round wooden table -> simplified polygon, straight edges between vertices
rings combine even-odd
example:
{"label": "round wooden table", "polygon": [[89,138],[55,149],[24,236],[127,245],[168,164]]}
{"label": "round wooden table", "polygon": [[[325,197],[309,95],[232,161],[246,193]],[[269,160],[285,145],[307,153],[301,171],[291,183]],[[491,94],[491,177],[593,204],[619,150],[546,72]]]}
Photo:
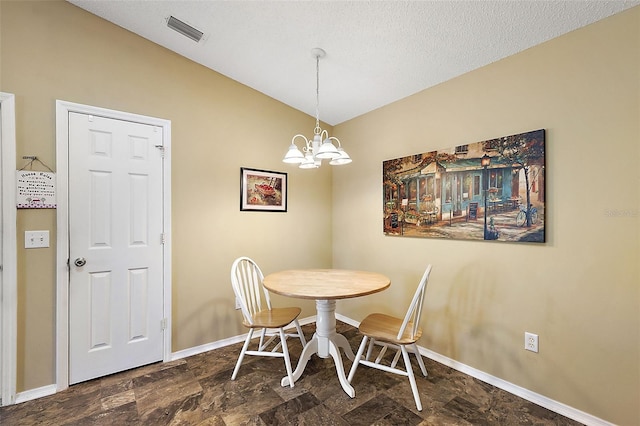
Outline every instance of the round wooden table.
{"label": "round wooden table", "polygon": [[[336,300],[363,296],[382,291],[390,286],[390,279],[384,275],[372,272],[331,269],[305,269],[303,270],[289,270],[273,273],[265,277],[263,283],[265,288],[274,293],[290,297],[316,300],[317,317],[316,322],[316,331],[312,338],[304,347],[297,366],[293,374],[294,382],[300,378],[310,357],[315,354],[322,358],[333,357],[340,382],[345,392],[351,397],[355,397],[355,390],[347,380],[339,348],[342,348],[348,358],[353,361],[355,356],[346,338],[336,332],[336,321],[335,312]],[[281,382],[282,387],[289,385],[288,377],[284,377]]]}

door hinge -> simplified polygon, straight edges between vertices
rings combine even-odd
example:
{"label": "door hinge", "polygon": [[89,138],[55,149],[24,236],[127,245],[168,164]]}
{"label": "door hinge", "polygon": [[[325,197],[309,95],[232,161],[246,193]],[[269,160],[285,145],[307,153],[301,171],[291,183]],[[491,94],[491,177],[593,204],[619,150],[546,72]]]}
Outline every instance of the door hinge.
{"label": "door hinge", "polygon": [[165,158],[165,147],[162,145],[155,145],[156,148],[160,150],[162,159],[163,158]]}
{"label": "door hinge", "polygon": [[161,243],[163,246],[166,242],[166,233],[161,233]]}
{"label": "door hinge", "polygon": [[161,328],[162,330],[166,330],[167,326],[167,318],[163,318],[161,321]]}

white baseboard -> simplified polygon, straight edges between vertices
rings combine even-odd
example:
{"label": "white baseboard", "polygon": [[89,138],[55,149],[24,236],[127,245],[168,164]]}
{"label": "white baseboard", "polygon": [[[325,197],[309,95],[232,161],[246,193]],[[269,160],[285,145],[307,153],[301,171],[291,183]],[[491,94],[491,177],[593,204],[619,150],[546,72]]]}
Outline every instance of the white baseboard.
{"label": "white baseboard", "polygon": [[[175,360],[199,354],[205,352],[223,347],[245,341],[246,334],[241,335],[213,342],[172,353],[171,360]],[[300,325],[304,325],[316,322],[316,316],[312,316],[299,320]]]}
{"label": "white baseboard", "polygon": [[613,426],[613,424],[589,414],[521,387],[509,382],[491,375],[432,351],[423,347],[418,346],[421,355],[489,384],[557,413],[589,426]]}
{"label": "white baseboard", "polygon": [[340,321],[348,324],[358,329],[360,322],[354,320],[343,315],[336,313],[336,319]]}
{"label": "white baseboard", "polygon": [[[613,426],[613,424],[596,417],[526,389],[504,380],[493,376],[469,366],[427,349],[419,346],[419,350],[421,355],[489,384],[557,413],[589,426]],[[336,318],[343,322],[358,328],[359,322],[339,314],[336,314]]]}
{"label": "white baseboard", "polygon": [[[432,351],[423,347],[418,347],[421,355],[508,392],[557,413],[589,426],[614,426],[613,424],[597,417],[531,391],[499,378],[493,376],[469,366]],[[217,341],[172,353],[171,360],[177,360],[244,341],[246,334]],[[56,393],[56,384],[38,388],[18,393],[15,400],[15,404],[51,395]],[[359,322],[338,313],[335,318],[355,327],[359,327]],[[299,320],[302,326],[316,321],[316,315]]]}
{"label": "white baseboard", "polygon": [[57,390],[56,384],[49,385],[33,389],[17,393],[15,399],[15,404],[17,404],[28,401],[55,394]]}

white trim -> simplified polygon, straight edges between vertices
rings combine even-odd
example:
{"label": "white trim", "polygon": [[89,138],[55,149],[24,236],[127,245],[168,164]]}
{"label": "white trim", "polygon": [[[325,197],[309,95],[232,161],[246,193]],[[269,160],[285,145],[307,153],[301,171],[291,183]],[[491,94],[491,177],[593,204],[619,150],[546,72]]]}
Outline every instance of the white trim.
{"label": "white trim", "polygon": [[157,126],[163,129],[164,160],[163,165],[163,230],[165,237],[163,256],[164,267],[163,271],[164,295],[163,309],[166,322],[164,333],[163,362],[168,362],[171,358],[171,229],[171,122],[168,120],[80,104],[60,100],[56,100],[56,147],[57,169],[57,248],[56,309],[56,387],[59,392],[69,387],[68,353],[69,339],[69,304],[68,284],[69,280],[68,257],[69,250],[68,233],[68,135],[69,112],[94,115]]}
{"label": "white trim", "polygon": [[421,355],[468,375],[536,404],[569,418],[586,425],[593,426],[613,426],[613,424],[604,420],[549,398],[526,389],[504,380],[491,375],[432,351],[423,347],[418,346]]}
{"label": "white trim", "polygon": [[304,325],[310,324],[316,322],[318,316],[314,315],[313,316],[307,317],[298,321],[301,326]]}
{"label": "white trim", "polygon": [[16,404],[40,398],[52,395],[56,393],[56,385],[52,384],[53,385],[49,385],[33,389],[27,391],[21,392],[16,395],[15,402]]}
{"label": "white trim", "polygon": [[[234,344],[243,342],[246,338],[246,332],[245,334],[239,335],[194,347],[172,353],[171,360],[176,360],[199,354],[224,347]],[[316,322],[316,315],[302,319],[299,319],[300,326]],[[293,329],[293,326],[289,327]]]}
{"label": "white trim", "polygon": [[240,335],[201,345],[194,347],[175,352],[171,355],[171,360],[177,360],[196,355],[231,345],[243,342],[246,338],[246,334],[244,335]]}
{"label": "white trim", "polygon": [[0,359],[2,363],[0,383],[0,397],[3,405],[15,404],[17,343],[17,274],[15,190],[16,148],[15,103],[15,95],[7,93],[0,93],[2,129],[1,144],[1,158],[2,186],[1,190],[2,200],[2,260],[2,288],[0,289],[2,297],[1,307],[2,315],[1,323],[2,329],[0,335],[2,339]]}
{"label": "white trim", "polygon": [[[597,417],[521,387],[481,371],[420,346],[418,346],[421,355],[482,381],[543,407],[588,426],[613,426],[615,425]],[[246,338],[246,334],[244,334],[179,351],[172,354],[169,360],[176,360],[200,354],[205,352],[241,342]],[[55,393],[49,390],[52,385],[26,392],[20,393],[20,402],[16,397],[16,403],[26,401],[27,393],[36,395],[29,399],[33,399]],[[340,314],[336,314],[336,319],[358,328],[359,322]],[[317,318],[313,316],[300,320],[301,325],[314,322]]]}
{"label": "white trim", "polygon": [[[576,409],[554,400],[521,387],[509,382],[486,373],[420,346],[418,346],[421,355],[489,384],[562,415],[589,426],[613,426],[613,424],[592,415]],[[344,322],[357,328],[360,322],[336,313],[336,318]]]}
{"label": "white trim", "polygon": [[360,322],[354,320],[341,314],[336,313],[336,319],[346,323],[358,329]]}

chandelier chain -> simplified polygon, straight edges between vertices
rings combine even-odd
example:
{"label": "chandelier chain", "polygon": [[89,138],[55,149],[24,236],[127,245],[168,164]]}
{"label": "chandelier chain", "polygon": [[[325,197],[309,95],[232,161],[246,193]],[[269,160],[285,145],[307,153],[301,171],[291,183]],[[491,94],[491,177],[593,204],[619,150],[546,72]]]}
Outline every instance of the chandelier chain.
{"label": "chandelier chain", "polygon": [[321,131],[319,121],[319,63],[320,57],[318,56],[320,55],[316,56],[316,128],[314,129],[314,133],[319,135]]}

